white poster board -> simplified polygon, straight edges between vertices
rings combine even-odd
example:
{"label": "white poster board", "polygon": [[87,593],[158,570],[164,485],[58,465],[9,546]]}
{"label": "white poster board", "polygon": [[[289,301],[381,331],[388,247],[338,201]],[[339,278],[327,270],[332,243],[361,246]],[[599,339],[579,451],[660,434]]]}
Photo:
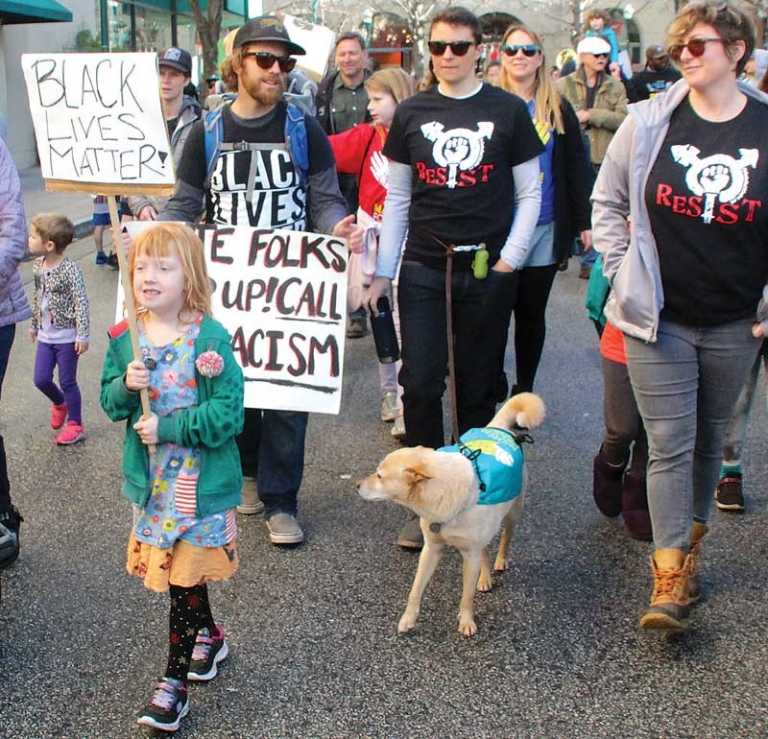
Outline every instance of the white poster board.
{"label": "white poster board", "polygon": [[297,66],[310,76],[315,82],[319,82],[325,76],[330,55],[334,48],[335,40],[335,34],[330,28],[313,24],[290,15],[285,15],[282,20],[291,40],[305,49],[306,55],[296,56]]}
{"label": "white poster board", "polygon": [[[340,410],[345,344],[348,254],[345,240],[326,235],[292,231],[206,225],[194,226],[204,243],[207,267],[214,286],[212,301],[213,314],[232,334],[234,354],[245,374],[245,407],[337,414]],[[130,222],[123,225],[132,238],[153,224],[149,222]],[[118,288],[116,321],[123,320],[123,294]]]}
{"label": "white poster board", "polygon": [[160,100],[157,56],[153,53],[73,53],[69,54],[23,54],[22,63],[43,177],[53,189],[73,189],[109,194],[135,192],[171,194],[175,181],[173,159]]}

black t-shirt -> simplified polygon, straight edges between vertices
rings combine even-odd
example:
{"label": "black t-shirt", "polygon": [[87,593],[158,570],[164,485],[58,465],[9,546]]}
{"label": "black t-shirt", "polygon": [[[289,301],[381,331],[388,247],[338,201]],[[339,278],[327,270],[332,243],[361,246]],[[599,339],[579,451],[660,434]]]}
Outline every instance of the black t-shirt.
{"label": "black t-shirt", "polygon": [[479,92],[466,99],[446,98],[435,87],[406,100],[398,106],[383,152],[388,158],[412,167],[412,193],[405,258],[429,264],[444,263],[444,250],[432,236],[447,244],[466,245],[485,242],[493,258],[497,258],[511,227],[514,208],[514,184],[512,167],[534,158],[542,151],[542,144],[533,126],[526,104],[519,98],[490,85],[483,85]]}
{"label": "black t-shirt", "polygon": [[[286,105],[280,103],[265,116],[253,119],[243,119],[235,115],[227,105],[223,112],[223,142],[267,145],[260,149],[221,150],[211,175],[210,186],[206,194],[206,221],[212,223],[298,230],[306,229],[306,185],[301,183],[285,143]],[[206,163],[204,137],[204,118],[194,123],[186,142],[178,169],[178,179],[200,190],[205,189]],[[309,175],[315,174],[334,166],[333,154],[326,136],[313,117],[305,116],[309,148]],[[253,195],[250,201],[246,198],[249,176],[253,176]]]}
{"label": "black t-shirt", "polygon": [[169,139],[172,138],[175,131],[178,125],[179,117],[177,117],[166,119],[166,124],[168,132]]}
{"label": "black t-shirt", "polygon": [[725,122],[708,122],[697,116],[687,99],[674,111],[667,134],[648,179],[645,195],[660,261],[664,299],[663,318],[691,326],[714,326],[753,316],[768,275],[768,208],[764,202],[768,191],[768,131],[765,106],[749,97],[745,108],[736,118]]}
{"label": "black t-shirt", "polygon": [[648,99],[667,90],[674,82],[681,78],[681,74],[674,67],[670,66],[663,70],[658,71],[647,69],[635,74],[631,79],[629,83],[629,95],[631,102],[635,102]]}

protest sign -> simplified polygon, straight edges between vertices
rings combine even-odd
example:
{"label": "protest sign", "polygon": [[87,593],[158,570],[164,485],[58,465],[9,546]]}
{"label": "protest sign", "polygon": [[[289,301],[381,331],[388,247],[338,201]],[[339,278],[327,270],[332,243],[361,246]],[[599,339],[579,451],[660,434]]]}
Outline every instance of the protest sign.
{"label": "protest sign", "polygon": [[290,15],[283,16],[283,22],[291,40],[304,48],[307,54],[296,57],[298,67],[308,74],[315,82],[319,82],[325,75],[329,58],[334,48],[335,40],[335,33],[330,29],[320,25],[313,24]]}
{"label": "protest sign", "polygon": [[173,160],[160,100],[157,58],[154,53],[121,53],[107,54],[74,53],[70,54],[23,54],[22,63],[43,177],[49,190],[72,190],[106,194],[127,194],[133,192],[170,195],[173,190],[175,179]]}
{"label": "protest sign", "polygon": [[[337,414],[340,410],[346,319],[347,268],[348,255],[345,241],[332,236],[294,231],[208,225],[196,225],[196,230],[204,244],[207,268],[214,287],[212,298],[213,314],[231,333],[234,353],[245,374],[245,407]],[[124,226],[133,240],[144,229],[154,226],[153,222],[128,222]],[[118,290],[116,320],[122,320],[123,294]]]}

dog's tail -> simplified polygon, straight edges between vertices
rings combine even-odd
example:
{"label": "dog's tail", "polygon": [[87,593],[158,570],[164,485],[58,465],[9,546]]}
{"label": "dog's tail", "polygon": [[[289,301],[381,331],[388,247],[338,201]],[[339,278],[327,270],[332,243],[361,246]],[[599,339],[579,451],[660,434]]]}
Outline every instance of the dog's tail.
{"label": "dog's tail", "polygon": [[511,429],[516,427],[535,428],[543,422],[546,412],[543,400],[537,394],[526,392],[515,395],[507,400],[497,413],[489,425],[493,427]]}

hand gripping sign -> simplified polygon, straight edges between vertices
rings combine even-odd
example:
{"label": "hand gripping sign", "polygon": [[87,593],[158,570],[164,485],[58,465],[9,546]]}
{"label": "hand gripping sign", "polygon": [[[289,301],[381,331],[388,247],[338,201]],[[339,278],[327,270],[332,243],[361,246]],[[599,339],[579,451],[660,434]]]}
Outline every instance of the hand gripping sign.
{"label": "hand gripping sign", "polygon": [[[346,319],[347,271],[348,254],[345,241],[332,236],[295,231],[208,225],[193,226],[203,242],[207,269],[212,282],[212,308],[214,317],[226,327],[232,337],[232,349],[245,374],[245,407],[338,414],[340,408],[343,374]],[[124,225],[132,239],[154,223],[134,221]],[[122,320],[123,292],[118,291],[116,321]]]}

